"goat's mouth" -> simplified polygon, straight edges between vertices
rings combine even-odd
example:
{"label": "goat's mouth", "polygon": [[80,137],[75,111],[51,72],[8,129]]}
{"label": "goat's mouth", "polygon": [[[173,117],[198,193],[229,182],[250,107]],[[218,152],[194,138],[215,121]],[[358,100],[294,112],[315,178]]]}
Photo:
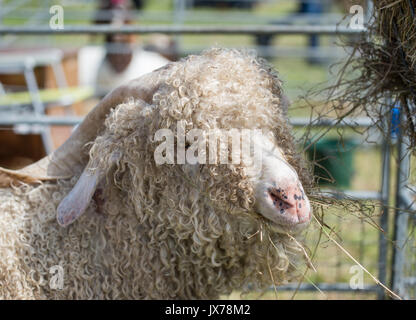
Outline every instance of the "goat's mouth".
{"label": "goat's mouth", "polygon": [[300,186],[293,187],[283,188],[270,187],[265,190],[262,200],[258,206],[257,210],[270,224],[273,228],[275,230],[281,233],[297,233],[303,230],[308,226],[311,219],[311,211],[309,201]]}
{"label": "goat's mouth", "polygon": [[282,223],[278,223],[267,218],[264,219],[269,223],[269,227],[275,232],[282,234],[289,234],[293,235],[298,234],[305,230],[308,226],[309,225],[309,221],[307,222],[295,224],[288,223],[286,224]]}
{"label": "goat's mouth", "polygon": [[270,228],[272,230],[275,232],[282,234],[288,234],[295,235],[300,233],[306,229],[309,225],[310,221],[308,221],[301,223],[297,223],[282,221],[276,222],[276,221],[266,217],[260,213],[263,217],[267,224]]}

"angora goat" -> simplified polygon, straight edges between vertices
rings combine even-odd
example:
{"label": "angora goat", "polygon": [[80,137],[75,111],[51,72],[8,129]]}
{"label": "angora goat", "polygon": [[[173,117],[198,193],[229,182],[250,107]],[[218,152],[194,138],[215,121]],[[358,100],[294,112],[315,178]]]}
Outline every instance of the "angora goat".
{"label": "angora goat", "polygon": [[[298,277],[297,268],[305,263],[300,243],[295,237],[311,220],[311,208],[303,188],[310,185],[309,175],[297,153],[283,109],[281,84],[275,72],[262,60],[250,54],[227,49],[212,49],[199,56],[192,56],[157,70],[111,92],[91,112],[64,145],[48,157],[18,171],[0,169],[0,297],[24,299],[177,299],[209,299],[248,287],[261,289],[273,284],[279,285]],[[256,174],[252,163],[226,164],[156,164],[155,151],[163,143],[155,138],[158,129],[169,129],[176,134],[179,124],[183,122],[186,133],[195,128],[204,130],[223,129],[262,129],[262,135],[253,135],[253,144],[261,149],[263,156],[260,171]],[[175,137],[175,146],[179,146],[179,137]]]}

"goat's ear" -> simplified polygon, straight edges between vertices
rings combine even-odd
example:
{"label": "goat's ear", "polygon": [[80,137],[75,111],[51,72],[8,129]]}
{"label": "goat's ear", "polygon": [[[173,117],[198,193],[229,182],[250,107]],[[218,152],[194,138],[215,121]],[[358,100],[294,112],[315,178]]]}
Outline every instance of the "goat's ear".
{"label": "goat's ear", "polygon": [[[91,160],[82,173],[74,187],[60,203],[57,209],[57,221],[61,226],[66,227],[74,222],[85,212],[89,205],[98,185],[105,175],[105,170],[98,168],[91,170]],[[108,166],[108,172],[112,172],[112,171],[121,158],[122,154],[120,151],[114,151],[110,158],[111,162]]]}
{"label": "goat's ear", "polygon": [[72,223],[80,217],[86,210],[95,192],[101,176],[99,169],[97,169],[93,172],[89,171],[89,166],[87,166],[81,175],[76,184],[66,197],[62,200],[57,209],[57,221],[61,226],[65,227]]}

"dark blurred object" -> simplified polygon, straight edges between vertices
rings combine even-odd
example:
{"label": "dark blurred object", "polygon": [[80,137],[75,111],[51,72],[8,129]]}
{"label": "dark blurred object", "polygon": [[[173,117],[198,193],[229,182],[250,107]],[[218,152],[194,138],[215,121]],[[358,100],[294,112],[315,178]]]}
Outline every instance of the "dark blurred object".
{"label": "dark blurred object", "polygon": [[[300,3],[298,13],[303,14],[307,14],[322,15],[324,12],[324,7],[322,2],[317,0],[301,0]],[[319,47],[319,36],[317,35],[313,35],[309,36],[309,48],[311,49],[315,49]],[[321,62],[315,57],[309,57],[308,62],[312,64],[317,64]]]}
{"label": "dark blurred object", "polygon": [[205,7],[226,8],[232,8],[251,9],[260,1],[258,0],[195,0],[193,1],[192,2],[194,7]]}
{"label": "dark blurred object", "polygon": [[[306,15],[314,15],[318,16],[323,14],[325,10],[325,0],[300,0],[299,3],[298,10],[291,16]],[[272,40],[274,36],[272,35],[256,35],[256,44],[261,47],[265,49],[271,45]],[[319,47],[319,35],[310,35],[309,38],[309,49],[315,49]],[[309,57],[308,60],[309,63],[314,64],[321,63],[321,61],[315,57]],[[274,21],[270,23],[275,25],[282,24],[282,21]],[[291,15],[285,19],[286,21],[290,20]]]}
{"label": "dark blurred object", "polygon": [[134,6],[136,10],[142,10],[144,6],[144,2],[146,1],[142,0],[132,0]]}
{"label": "dark blurred object", "polygon": [[27,134],[23,134],[15,132],[12,127],[2,127],[0,131],[0,167],[16,170],[26,166],[41,159],[47,155],[45,147],[42,140],[41,134],[31,133]]}
{"label": "dark blurred object", "polygon": [[[132,45],[135,41],[135,36],[130,34],[105,34],[105,42],[107,49],[105,58],[116,72],[119,73],[123,72],[129,65],[132,59],[133,52],[132,51]],[[130,7],[130,2],[127,0],[99,0],[99,6],[94,23],[97,24],[104,24],[121,25],[132,23],[128,10]]]}
{"label": "dark blurred object", "polygon": [[98,0],[98,6],[93,22],[96,24],[104,24],[117,23],[117,22],[121,23],[125,20],[131,20],[127,11],[132,8],[130,0]]}
{"label": "dark blurred object", "polygon": [[354,165],[354,155],[358,144],[355,140],[349,139],[328,138],[324,138],[313,144],[312,148],[308,148],[307,154],[311,162],[315,164],[313,168],[314,177],[316,177],[318,184],[322,186],[335,186],[346,189],[350,187],[355,170]]}
{"label": "dark blurred object", "polygon": [[348,14],[350,11],[351,6],[355,5],[359,5],[363,7],[365,11],[367,8],[367,1],[365,0],[336,0],[335,3],[337,5],[341,7],[343,11],[341,12]]}

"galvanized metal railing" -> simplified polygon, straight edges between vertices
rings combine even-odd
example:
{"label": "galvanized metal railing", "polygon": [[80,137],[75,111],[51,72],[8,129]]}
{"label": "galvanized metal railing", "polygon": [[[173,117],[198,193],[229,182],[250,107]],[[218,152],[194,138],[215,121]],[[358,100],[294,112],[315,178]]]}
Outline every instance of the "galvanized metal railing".
{"label": "galvanized metal railing", "polygon": [[112,25],[65,25],[63,29],[58,30],[54,30],[47,26],[27,26],[23,27],[13,26],[0,26],[0,35],[10,34],[21,35],[40,35],[87,34],[148,34],[152,33],[175,34],[210,34],[233,35],[257,35],[261,34],[276,35],[311,35],[315,34],[324,35],[353,35],[365,33],[367,29],[353,29],[346,27],[329,25],[325,26],[320,26],[316,25],[308,26],[280,25],[264,25],[260,26],[256,25],[249,26],[245,25],[219,26],[200,26],[194,25],[190,26],[180,25],[154,25],[150,26],[138,25],[124,25],[119,27]]}

